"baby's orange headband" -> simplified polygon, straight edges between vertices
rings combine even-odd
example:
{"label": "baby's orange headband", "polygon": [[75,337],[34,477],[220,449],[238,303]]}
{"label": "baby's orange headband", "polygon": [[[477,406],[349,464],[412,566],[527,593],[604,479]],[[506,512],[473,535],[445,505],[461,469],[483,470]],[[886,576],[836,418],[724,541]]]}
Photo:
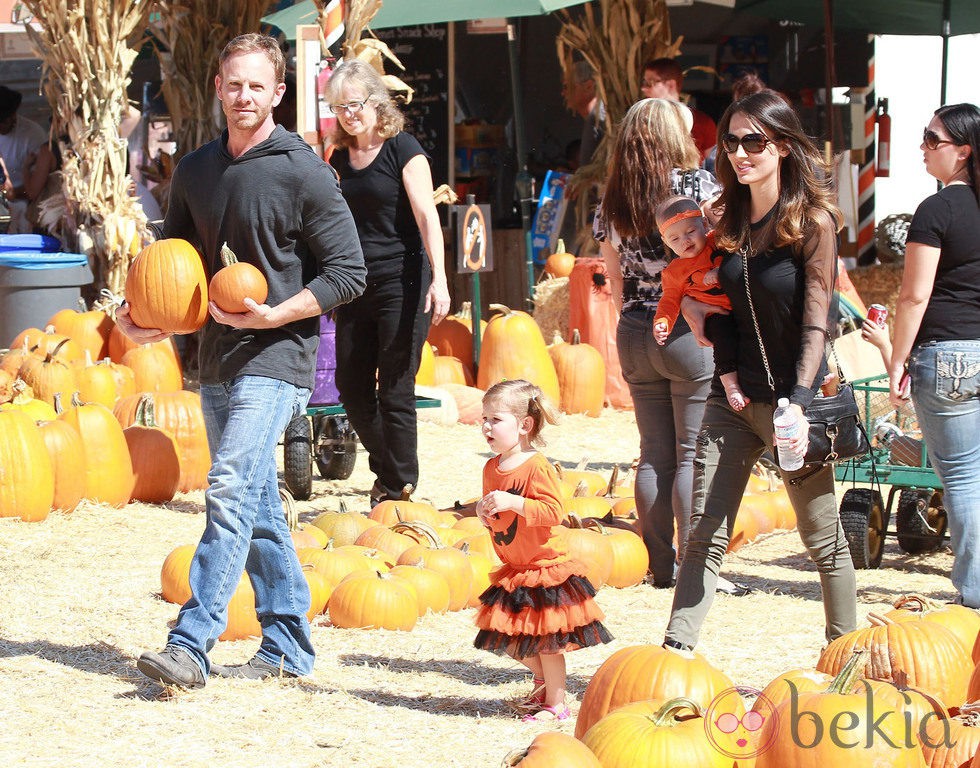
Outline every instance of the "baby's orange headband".
{"label": "baby's orange headband", "polygon": [[660,233],[663,234],[666,230],[668,228],[679,221],[690,218],[700,218],[704,215],[700,209],[689,209],[676,214],[658,226]]}

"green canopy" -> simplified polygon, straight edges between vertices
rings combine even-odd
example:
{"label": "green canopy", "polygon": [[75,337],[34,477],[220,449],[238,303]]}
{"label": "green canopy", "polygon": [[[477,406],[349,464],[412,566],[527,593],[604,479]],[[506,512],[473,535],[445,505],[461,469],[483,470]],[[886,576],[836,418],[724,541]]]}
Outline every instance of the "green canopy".
{"label": "green canopy", "polygon": [[[943,12],[944,0],[837,0],[833,4],[833,20],[836,27],[860,29],[876,34],[903,35],[928,35],[939,36],[943,34]],[[824,9],[821,0],[737,0],[737,10],[773,19],[788,20],[816,26],[824,26]],[[950,35],[980,33],[980,0],[945,0],[949,6]]]}
{"label": "green canopy", "polygon": [[[588,0],[386,0],[369,26],[373,29],[488,18],[504,17],[508,18],[546,14],[567,7],[582,4]],[[264,17],[263,22],[281,29],[288,39],[295,39],[295,27],[300,25],[317,23],[317,10],[312,0],[303,0],[295,5]]]}

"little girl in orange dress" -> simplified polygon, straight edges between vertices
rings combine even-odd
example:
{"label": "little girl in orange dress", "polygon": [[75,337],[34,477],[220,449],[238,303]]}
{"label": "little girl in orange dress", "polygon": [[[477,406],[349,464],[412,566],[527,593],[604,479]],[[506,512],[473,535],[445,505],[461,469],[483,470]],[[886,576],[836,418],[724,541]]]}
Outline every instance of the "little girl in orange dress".
{"label": "little girl in orange dress", "polygon": [[475,623],[479,629],[474,646],[496,653],[507,654],[524,665],[534,674],[534,690],[525,704],[529,711],[524,720],[564,720],[571,716],[565,701],[566,668],[563,652],[611,641],[612,637],[601,622],[603,615],[593,599],[596,591],[586,576],[585,564],[570,557],[560,525],[565,518],[557,471],[536,449],[544,422],[556,423],[555,412],[538,387],[524,380],[507,380],[490,387],[483,399],[483,434],[496,456],[486,463],[483,475],[484,496],[476,505],[477,516],[490,530],[495,550],[504,564],[491,575],[491,585],[481,596]]}

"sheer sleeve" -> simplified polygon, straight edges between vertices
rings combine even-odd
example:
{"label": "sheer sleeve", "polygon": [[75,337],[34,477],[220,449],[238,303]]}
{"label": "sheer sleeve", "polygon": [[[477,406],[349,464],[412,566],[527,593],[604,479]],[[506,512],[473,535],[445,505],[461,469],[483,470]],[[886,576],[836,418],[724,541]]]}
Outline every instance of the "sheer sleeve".
{"label": "sheer sleeve", "polygon": [[830,316],[835,287],[837,260],[837,237],[833,220],[829,214],[821,213],[811,233],[804,243],[802,256],[805,282],[801,345],[796,367],[796,383],[791,394],[790,400],[805,409],[814,397],[820,383],[815,381],[825,357],[826,343],[829,337]]}

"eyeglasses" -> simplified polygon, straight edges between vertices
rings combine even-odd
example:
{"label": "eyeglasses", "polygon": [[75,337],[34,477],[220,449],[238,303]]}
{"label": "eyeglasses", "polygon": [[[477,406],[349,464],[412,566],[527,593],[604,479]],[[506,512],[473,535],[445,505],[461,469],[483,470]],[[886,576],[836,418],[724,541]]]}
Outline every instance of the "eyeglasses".
{"label": "eyeglasses", "polygon": [[362,100],[358,101],[353,101],[343,104],[333,104],[329,105],[329,109],[333,114],[338,116],[346,112],[352,114],[357,114],[362,110],[367,102],[367,100]]}
{"label": "eyeglasses", "polygon": [[722,146],[727,153],[736,153],[741,145],[748,154],[760,154],[772,140],[762,133],[750,133],[740,137],[729,133],[722,137]]}
{"label": "eyeglasses", "polygon": [[923,136],[923,143],[927,149],[934,150],[943,144],[956,144],[956,142],[948,140],[941,139],[937,133],[928,129],[924,129]]}

